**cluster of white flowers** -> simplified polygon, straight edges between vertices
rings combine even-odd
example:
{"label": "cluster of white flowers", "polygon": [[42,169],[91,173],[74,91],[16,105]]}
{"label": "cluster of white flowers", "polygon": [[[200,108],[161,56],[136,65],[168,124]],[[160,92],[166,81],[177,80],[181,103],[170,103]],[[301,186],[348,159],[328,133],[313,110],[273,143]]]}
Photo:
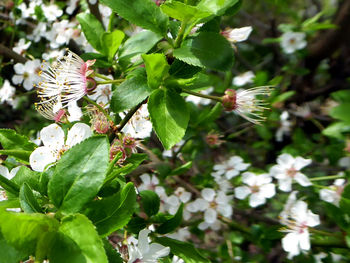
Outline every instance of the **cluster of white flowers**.
{"label": "cluster of white flowers", "polygon": [[[144,139],[145,138],[150,137],[152,130],[152,125],[147,107],[147,105],[143,104],[137,111],[123,128],[121,131],[126,134],[134,138]],[[123,118],[127,115],[124,113],[120,113],[121,118],[122,117]]]}
{"label": "cluster of white flowers", "polygon": [[15,97],[15,93],[16,91],[15,87],[12,86],[8,80],[5,80],[2,87],[0,89],[0,104],[6,103],[10,105],[14,108],[16,108],[18,103],[18,98]]}

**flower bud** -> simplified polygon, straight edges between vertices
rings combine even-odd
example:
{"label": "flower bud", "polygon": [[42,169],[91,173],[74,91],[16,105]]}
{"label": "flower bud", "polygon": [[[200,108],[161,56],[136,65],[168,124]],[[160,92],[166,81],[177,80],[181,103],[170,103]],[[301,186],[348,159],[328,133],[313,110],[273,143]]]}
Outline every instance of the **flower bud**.
{"label": "flower bud", "polygon": [[223,97],[222,104],[225,110],[227,111],[231,111],[235,109],[236,107],[236,91],[232,89],[228,89],[225,91],[225,95]]}

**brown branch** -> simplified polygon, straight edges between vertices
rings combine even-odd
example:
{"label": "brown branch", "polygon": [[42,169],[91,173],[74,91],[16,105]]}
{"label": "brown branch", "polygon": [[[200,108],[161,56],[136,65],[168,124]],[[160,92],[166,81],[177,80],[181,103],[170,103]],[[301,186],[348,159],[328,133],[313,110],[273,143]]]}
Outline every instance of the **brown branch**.
{"label": "brown branch", "polygon": [[2,44],[0,44],[0,55],[2,55],[7,58],[12,59],[17,63],[24,63],[28,60],[26,58],[15,52],[8,48]]}
{"label": "brown branch", "polygon": [[90,4],[89,0],[88,3],[89,9],[92,15],[93,14],[101,23],[103,26],[103,22],[101,14],[98,7],[99,4],[98,1],[94,5]]}

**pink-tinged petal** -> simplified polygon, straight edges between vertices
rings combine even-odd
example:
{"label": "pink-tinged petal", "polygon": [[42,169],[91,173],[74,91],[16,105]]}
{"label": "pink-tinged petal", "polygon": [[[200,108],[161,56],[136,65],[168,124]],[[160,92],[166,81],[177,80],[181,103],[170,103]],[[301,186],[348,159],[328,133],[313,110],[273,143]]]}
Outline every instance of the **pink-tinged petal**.
{"label": "pink-tinged petal", "polygon": [[305,159],[301,157],[296,157],[295,159],[294,166],[296,170],[300,170],[304,167],[310,164],[311,164],[312,160],[310,159]]}
{"label": "pink-tinged petal", "polygon": [[270,198],[274,196],[276,193],[275,189],[275,185],[271,183],[263,185],[260,188],[260,194],[266,198]]}
{"label": "pink-tinged petal", "polygon": [[149,251],[149,247],[148,236],[151,231],[147,229],[144,229],[140,231],[138,237],[138,248],[140,251],[142,255],[148,252]]}
{"label": "pink-tinged petal", "polygon": [[84,123],[77,123],[73,125],[73,126],[68,132],[66,143],[66,145],[70,146],[71,147],[81,142],[92,135],[91,127]]}
{"label": "pink-tinged petal", "polygon": [[201,192],[202,197],[206,200],[206,201],[211,202],[214,200],[216,194],[214,190],[210,188],[204,188]]}
{"label": "pink-tinged petal", "polygon": [[244,199],[251,193],[251,189],[249,187],[245,186],[241,186],[239,187],[238,187],[234,189],[235,197],[242,200],[243,199]]}
{"label": "pink-tinged petal", "polygon": [[250,196],[249,201],[249,205],[252,207],[256,207],[265,203],[266,201],[266,200],[263,196],[258,193],[254,193]]}
{"label": "pink-tinged petal", "polygon": [[280,179],[278,180],[279,188],[282,191],[286,192],[290,192],[292,189],[292,179],[290,178],[286,178],[284,179]]}
{"label": "pink-tinged petal", "polygon": [[8,168],[4,166],[0,165],[0,175],[1,175],[10,180],[11,178],[10,179],[10,174]]}
{"label": "pink-tinged petal", "polygon": [[40,132],[40,138],[43,142],[44,145],[53,149],[62,149],[64,145],[64,132],[61,127],[56,124],[52,124],[48,126],[43,128]]}
{"label": "pink-tinged petal", "polygon": [[210,208],[206,210],[204,214],[204,218],[207,223],[211,224],[215,222],[217,218],[217,213],[214,209]]}
{"label": "pink-tinged petal", "polygon": [[31,168],[35,171],[42,172],[43,172],[46,166],[53,163],[58,160],[51,148],[44,146],[35,149],[30,156],[29,160]]}
{"label": "pink-tinged petal", "polygon": [[293,232],[292,233],[288,233],[283,239],[282,237],[282,245],[283,249],[287,252],[289,252],[290,256],[292,257],[300,254],[299,241],[298,234]]}
{"label": "pink-tinged petal", "polygon": [[295,175],[294,180],[295,178],[295,182],[296,181],[302,186],[306,187],[312,185],[311,181],[303,174],[299,172]]}

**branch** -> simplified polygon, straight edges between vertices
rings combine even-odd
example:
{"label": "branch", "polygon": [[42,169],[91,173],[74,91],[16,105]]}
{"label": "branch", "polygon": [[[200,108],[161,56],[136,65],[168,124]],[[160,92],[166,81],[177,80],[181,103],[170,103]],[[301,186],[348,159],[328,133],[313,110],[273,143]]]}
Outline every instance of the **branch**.
{"label": "branch", "polygon": [[2,44],[0,44],[0,55],[2,55],[7,58],[12,59],[17,63],[24,63],[28,60],[26,58],[15,52],[8,48]]}

